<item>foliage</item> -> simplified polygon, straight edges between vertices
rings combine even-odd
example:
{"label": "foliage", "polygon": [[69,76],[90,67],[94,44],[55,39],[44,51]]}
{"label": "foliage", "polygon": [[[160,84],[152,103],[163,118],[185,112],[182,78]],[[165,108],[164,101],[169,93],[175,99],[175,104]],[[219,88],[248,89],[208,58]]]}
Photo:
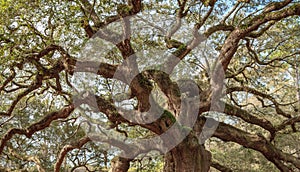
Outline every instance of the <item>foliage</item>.
{"label": "foliage", "polygon": [[[300,169],[299,125],[300,95],[300,38],[299,25],[300,5],[299,1],[261,1],[255,0],[243,1],[208,0],[204,1],[188,0],[151,0],[147,1],[135,0],[122,1],[110,0],[76,0],[72,1],[50,0],[19,1],[1,0],[0,5],[0,134],[0,171],[63,171],[81,169],[89,171],[105,171],[112,170],[121,163],[114,164],[112,160],[122,152],[122,145],[106,136],[111,133],[115,134],[127,144],[134,138],[143,139],[151,138],[165,133],[171,126],[180,123],[181,115],[190,118],[188,108],[183,114],[181,105],[187,100],[188,107],[199,107],[197,117],[193,127],[181,126],[190,132],[187,139],[198,137],[206,120],[214,118],[220,122],[210,138],[206,138],[205,148],[212,154],[211,169],[223,171],[296,171]],[[133,148],[129,147],[136,154],[133,158],[121,159],[123,163],[130,165],[129,171],[168,171],[166,162],[172,162],[169,156],[139,147]],[[193,98],[188,92],[181,93],[180,86],[188,84],[187,79],[196,83],[200,95]],[[106,132],[105,138],[100,137],[98,142],[92,139],[91,130]],[[127,31],[126,19],[132,19],[129,37],[121,35]],[[225,107],[217,113],[210,113],[215,102],[218,107]],[[158,108],[148,116],[142,116],[151,106]],[[137,71],[141,72],[130,81],[125,80]],[[156,119],[150,123],[138,123],[145,119]],[[123,106],[130,112],[120,113],[119,108]],[[133,116],[136,121],[127,119],[126,115]],[[175,78],[180,78],[184,84],[177,83]],[[220,80],[223,69],[225,73],[224,80]],[[102,40],[113,38],[110,44]],[[116,76],[121,64],[124,68]],[[90,122],[96,123],[97,127],[91,127]],[[197,140],[196,146],[202,147]],[[90,93],[94,103],[90,102]],[[167,70],[176,71],[171,74]],[[73,80],[79,76],[80,80]],[[116,43],[112,42],[121,39]]]}

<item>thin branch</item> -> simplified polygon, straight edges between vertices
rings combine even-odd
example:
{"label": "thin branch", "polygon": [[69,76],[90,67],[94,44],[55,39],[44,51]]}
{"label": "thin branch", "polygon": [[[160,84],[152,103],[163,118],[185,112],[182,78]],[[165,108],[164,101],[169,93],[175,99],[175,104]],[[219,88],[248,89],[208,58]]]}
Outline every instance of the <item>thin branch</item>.
{"label": "thin branch", "polygon": [[225,23],[228,18],[229,17],[233,14],[235,10],[239,7],[240,3],[238,0],[237,2],[234,6],[223,18],[220,23]]}
{"label": "thin branch", "polygon": [[73,150],[74,149],[80,149],[82,146],[92,140],[88,137],[84,137],[77,141],[70,144],[64,146],[61,150],[58,157],[56,162],[54,166],[54,170],[55,172],[59,172],[64,159],[68,152]]}
{"label": "thin branch", "polygon": [[246,86],[242,87],[233,87],[229,88],[226,90],[226,94],[227,94],[237,91],[242,91],[246,92],[259,96],[263,98],[265,98],[269,100],[274,104],[276,112],[281,115],[287,118],[291,118],[291,115],[287,113],[284,112],[279,106],[283,104],[280,104],[280,103],[276,101],[276,99],[271,96],[271,95],[263,93],[252,88],[248,87],[244,87]]}

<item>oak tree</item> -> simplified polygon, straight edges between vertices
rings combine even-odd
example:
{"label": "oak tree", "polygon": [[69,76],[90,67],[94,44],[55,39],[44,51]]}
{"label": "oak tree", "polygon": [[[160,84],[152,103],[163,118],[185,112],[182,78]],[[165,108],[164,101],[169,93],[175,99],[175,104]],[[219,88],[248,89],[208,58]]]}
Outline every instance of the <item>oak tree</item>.
{"label": "oak tree", "polygon": [[67,1],[53,0],[18,1],[2,0],[0,8],[0,55],[0,94],[1,98],[0,115],[0,167],[1,171],[21,170],[26,171],[58,171],[82,169],[88,171],[160,171],[207,171],[211,170],[228,171],[300,171],[299,123],[300,93],[299,49],[300,35],[299,27],[300,2],[291,0],[274,1],[242,0],[233,1],[217,0],[129,0],[125,1],[105,0],[71,0]]}

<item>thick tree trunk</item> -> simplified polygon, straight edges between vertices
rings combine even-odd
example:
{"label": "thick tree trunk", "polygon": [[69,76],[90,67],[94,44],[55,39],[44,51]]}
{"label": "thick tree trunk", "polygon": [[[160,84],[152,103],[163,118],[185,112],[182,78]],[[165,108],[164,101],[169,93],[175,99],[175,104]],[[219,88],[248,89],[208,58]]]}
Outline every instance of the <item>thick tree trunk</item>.
{"label": "thick tree trunk", "polygon": [[197,138],[193,136],[189,135],[185,140],[170,151],[165,155],[165,161],[164,172],[205,172],[209,171],[211,160],[211,154],[206,150],[205,150],[204,146],[199,144]]}

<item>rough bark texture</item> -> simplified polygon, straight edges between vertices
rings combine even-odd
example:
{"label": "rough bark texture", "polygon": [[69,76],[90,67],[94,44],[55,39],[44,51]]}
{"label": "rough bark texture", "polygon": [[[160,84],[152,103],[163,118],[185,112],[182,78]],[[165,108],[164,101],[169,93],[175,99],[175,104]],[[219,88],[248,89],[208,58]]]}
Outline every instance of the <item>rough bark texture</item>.
{"label": "rough bark texture", "polygon": [[128,170],[130,166],[130,160],[128,159],[116,156],[116,157],[113,158],[111,162],[111,170],[110,168],[109,172],[124,172],[128,171]]}
{"label": "rough bark texture", "polygon": [[165,161],[164,172],[205,172],[209,171],[210,166],[211,162],[211,154],[207,151],[205,150],[204,146],[199,144],[198,140],[195,136],[189,135],[184,141],[170,151],[165,155]]}

